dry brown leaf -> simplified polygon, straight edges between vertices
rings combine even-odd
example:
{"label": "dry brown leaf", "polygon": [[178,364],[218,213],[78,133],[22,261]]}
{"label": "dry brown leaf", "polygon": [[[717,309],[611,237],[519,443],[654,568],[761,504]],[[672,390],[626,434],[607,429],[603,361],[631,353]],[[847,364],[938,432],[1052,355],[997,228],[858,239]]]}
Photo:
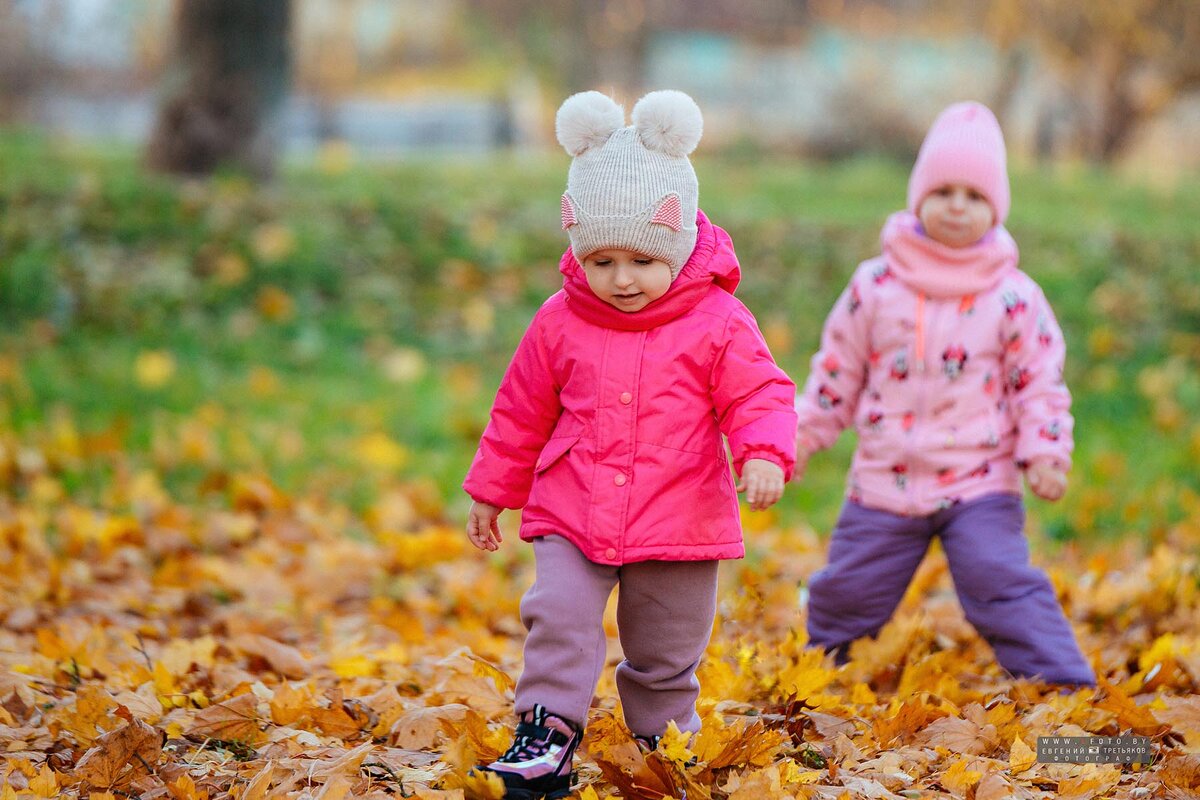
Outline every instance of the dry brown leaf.
{"label": "dry brown leaf", "polygon": [[1160,723],[1151,710],[1137,704],[1126,694],[1101,676],[1098,680],[1098,684],[1105,692],[1105,696],[1100,700],[1095,702],[1096,707],[1114,712],[1121,728],[1131,730],[1135,734],[1145,736],[1158,736],[1169,731],[1169,727]]}
{"label": "dry brown leaf", "polygon": [[1166,708],[1156,712],[1156,717],[1176,730],[1195,735],[1200,733],[1200,695],[1194,695],[1187,697],[1163,697],[1162,701]]}
{"label": "dry brown leaf", "polygon": [[260,725],[261,720],[258,713],[258,699],[255,694],[246,693],[200,711],[195,717],[191,726],[187,731],[188,736],[224,741],[233,741],[255,746],[263,743],[266,738]]}
{"label": "dry brown leaf", "polygon": [[991,726],[984,728],[969,720],[955,717],[944,717],[935,721],[921,730],[915,738],[916,743],[932,747],[944,747],[959,754],[981,755],[995,746],[995,728]]}
{"label": "dry brown leaf", "polygon": [[306,685],[302,684],[298,687],[288,683],[284,683],[275,688],[274,694],[269,703],[272,721],[278,725],[287,726],[292,725],[308,716],[314,706],[314,700],[312,690]]}
{"label": "dry brown leaf", "polygon": [[1061,800],[1081,800],[1094,797],[1107,791],[1117,784],[1121,776],[1121,771],[1119,767],[1108,765],[1085,764],[1077,776],[1059,780],[1057,787],[1057,797]]}
{"label": "dry brown leaf", "polygon": [[596,763],[607,781],[617,788],[622,796],[631,800],[660,800],[664,797],[678,797],[677,788],[673,779],[674,767],[665,767],[660,759],[651,760],[645,757],[637,744],[612,716],[605,715],[593,722],[588,729],[585,744],[588,754]]}
{"label": "dry brown leaf", "polygon": [[938,777],[938,782],[948,791],[958,797],[962,797],[966,795],[969,789],[979,783],[983,775],[983,771],[972,769],[970,759],[964,758],[959,758]]}
{"label": "dry brown leaf", "polygon": [[466,705],[454,703],[441,706],[423,707],[408,710],[397,719],[390,731],[390,744],[400,748],[418,750],[431,748],[437,741],[441,733],[443,721],[459,722],[464,718],[470,709]]}
{"label": "dry brown leaf", "polygon": [[95,741],[101,731],[111,729],[117,721],[109,716],[109,712],[116,708],[118,704],[102,686],[88,685],[80,688],[76,694],[74,710],[64,715],[61,720],[62,726],[73,734],[79,743],[86,746]]}
{"label": "dry brown leaf", "polygon": [[700,761],[706,762],[711,770],[732,766],[752,766],[764,767],[771,763],[774,756],[788,739],[787,733],[777,730],[768,730],[760,719],[748,724],[743,720],[734,725],[720,728],[710,724],[701,730],[692,741],[690,748]]}
{"label": "dry brown leaf", "polygon": [[147,683],[141,686],[135,691],[121,691],[112,696],[114,701],[129,709],[132,716],[154,725],[162,716],[162,706],[154,690],[153,684]]}
{"label": "dry brown leaf", "polygon": [[75,775],[93,786],[107,788],[125,784],[138,772],[152,773],[160,757],[163,735],[159,730],[139,720],[134,720],[121,727],[109,732],[95,740],[94,746],[86,752],[76,765]]}
{"label": "dry brown leaf", "polygon": [[350,780],[344,777],[336,777],[331,780],[326,782],[316,796],[316,800],[343,800],[351,790],[352,784]]}
{"label": "dry brown leaf", "polygon": [[1012,795],[1013,788],[1003,776],[995,771],[984,776],[977,786],[975,793],[975,800],[1001,800]]}
{"label": "dry brown leaf", "polygon": [[355,738],[361,733],[359,723],[339,705],[326,708],[320,707],[313,707],[310,712],[314,724],[326,735],[341,739],[348,739]]}
{"label": "dry brown leaf", "polygon": [[940,712],[935,711],[920,700],[905,700],[890,717],[873,719],[872,725],[875,737],[880,746],[885,747],[897,741],[904,742],[919,730],[929,724],[932,719],[942,716]]}
{"label": "dry brown leaf", "polygon": [[336,757],[323,763],[319,766],[313,767],[310,771],[313,776],[327,780],[332,777],[337,776],[349,777],[357,775],[363,762],[375,746],[370,741],[347,751],[332,749],[328,752],[339,754]]}
{"label": "dry brown leaf", "polygon": [[272,780],[275,769],[275,762],[268,762],[264,768],[259,771],[247,786],[244,792],[240,796],[239,800],[265,800]]}
{"label": "dry brown leaf", "polygon": [[1158,778],[1166,785],[1184,789],[1200,789],[1200,754],[1192,754],[1184,755],[1170,754],[1162,761],[1157,773]]}
{"label": "dry brown leaf", "polygon": [[1009,760],[1011,774],[1016,775],[1026,771],[1032,767],[1036,762],[1036,754],[1020,737],[1014,737],[1013,741],[1010,747]]}
{"label": "dry brown leaf", "polygon": [[310,675],[312,667],[308,660],[295,648],[259,634],[242,634],[234,639],[233,644],[247,654],[260,657],[268,663],[272,669],[283,677],[295,680],[302,679]]}

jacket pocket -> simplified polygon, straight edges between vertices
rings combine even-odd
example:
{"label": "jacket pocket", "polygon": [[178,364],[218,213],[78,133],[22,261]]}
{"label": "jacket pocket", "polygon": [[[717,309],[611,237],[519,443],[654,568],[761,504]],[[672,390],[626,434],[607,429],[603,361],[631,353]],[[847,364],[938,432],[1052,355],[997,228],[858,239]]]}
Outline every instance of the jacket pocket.
{"label": "jacket pocket", "polygon": [[535,465],[534,474],[540,474],[544,472],[556,463],[578,442],[582,435],[581,433],[570,436],[551,438],[544,447]]}

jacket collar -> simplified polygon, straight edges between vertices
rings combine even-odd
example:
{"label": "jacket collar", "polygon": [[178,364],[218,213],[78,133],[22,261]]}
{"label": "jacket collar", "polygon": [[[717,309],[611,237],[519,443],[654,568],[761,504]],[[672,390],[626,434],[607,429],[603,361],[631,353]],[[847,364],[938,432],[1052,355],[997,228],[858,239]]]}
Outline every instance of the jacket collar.
{"label": "jacket collar", "polygon": [[589,287],[582,267],[569,247],[561,258],[559,268],[563,275],[568,307],[576,314],[589,322],[603,327],[621,330],[648,330],[681,316],[695,307],[714,285],[733,295],[742,275],[730,237],[725,231],[711,223],[703,212],[697,211],[697,242],[691,256],[665,294],[637,312],[623,312],[596,296]]}
{"label": "jacket collar", "polygon": [[1004,226],[996,226],[977,243],[964,248],[953,248],[931,239],[924,232],[917,217],[907,210],[892,214],[888,219],[881,234],[882,251],[888,267],[906,285],[930,297],[957,297],[984,292],[996,285],[1007,270],[1016,267],[1019,257],[1017,245]]}

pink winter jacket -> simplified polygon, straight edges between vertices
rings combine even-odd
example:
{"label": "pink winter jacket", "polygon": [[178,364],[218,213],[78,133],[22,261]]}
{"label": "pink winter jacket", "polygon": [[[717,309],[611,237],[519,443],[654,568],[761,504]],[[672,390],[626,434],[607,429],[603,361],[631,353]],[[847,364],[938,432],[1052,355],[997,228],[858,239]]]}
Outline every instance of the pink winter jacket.
{"label": "pink winter jacket", "polygon": [[952,249],[925,237],[912,213],[893,214],[883,232],[883,256],[863,262],[829,315],[803,394],[798,398],[800,460],[834,443],[842,429],[854,425],[859,439],[848,482],[848,497],[868,507],[919,517],[989,493],[1020,493],[1020,471],[1036,460],[1048,459],[1069,470],[1073,445],[1069,393],[1062,376],[1065,347],[1061,331],[1039,286],[1017,267],[1018,251],[1010,235],[1000,226],[971,248]]}
{"label": "pink winter jacket", "polygon": [[727,435],[735,471],[750,457],[773,461],[790,477],[795,454],[795,385],[774,362],[750,312],[733,295],[741,273],[729,236],[699,213],[697,247],[666,294],[637,313],[625,313],[595,297],[570,249],[561,260],[565,288],[548,299],[533,319],[503,379],[464,488],[473,499],[506,508],[523,508],[520,536],[527,541],[550,533],[565,536],[592,562],[614,565],[648,560],[700,560],[740,558],[744,553],[737,499],[721,434]]}

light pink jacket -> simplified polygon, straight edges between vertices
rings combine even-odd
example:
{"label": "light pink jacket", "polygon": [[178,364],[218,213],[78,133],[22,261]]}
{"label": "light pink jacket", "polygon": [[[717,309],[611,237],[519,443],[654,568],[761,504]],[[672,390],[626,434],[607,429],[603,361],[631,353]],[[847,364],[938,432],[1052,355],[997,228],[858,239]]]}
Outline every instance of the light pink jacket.
{"label": "light pink jacket", "polygon": [[523,508],[520,536],[526,540],[553,533],[567,537],[593,562],[616,565],[646,560],[700,560],[738,558],[744,554],[737,499],[721,434],[727,435],[735,471],[750,457],[770,460],[792,474],[795,443],[795,385],[774,362],[750,312],[733,295],[741,274],[729,235],[699,214],[697,248],[666,294],[637,313],[622,312],[594,296],[570,249],[561,260],[565,288],[551,297],[536,314],[505,375],[464,488],[473,499],[506,508]]}
{"label": "light pink jacket", "polygon": [[1039,286],[1017,267],[1017,246],[1001,226],[978,244],[958,250],[925,238],[914,215],[903,211],[890,217],[883,234],[883,256],[863,262],[829,315],[803,394],[798,398],[800,459],[833,444],[842,430],[853,424],[859,439],[848,482],[848,497],[866,506],[905,515],[927,515],[945,507],[991,493],[1020,493],[1020,471],[1036,460],[1048,459],[1069,470],[1073,445],[1069,393],[1062,376],[1065,348],[1062,333]]}

